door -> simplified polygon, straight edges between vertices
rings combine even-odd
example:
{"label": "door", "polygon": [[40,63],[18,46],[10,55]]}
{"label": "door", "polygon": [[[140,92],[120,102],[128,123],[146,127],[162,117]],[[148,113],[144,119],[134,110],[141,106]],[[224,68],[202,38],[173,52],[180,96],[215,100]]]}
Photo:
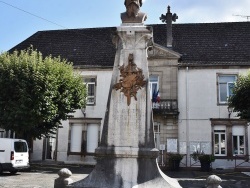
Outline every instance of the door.
{"label": "door", "polygon": [[56,139],[54,137],[50,136],[48,138],[47,136],[44,140],[44,155],[43,159],[46,160],[54,160],[55,158],[55,147]]}
{"label": "door", "polygon": [[14,151],[11,151],[11,162],[14,168],[15,167],[23,167],[28,166],[29,162],[29,159],[28,146],[26,142],[22,140],[14,140]]}

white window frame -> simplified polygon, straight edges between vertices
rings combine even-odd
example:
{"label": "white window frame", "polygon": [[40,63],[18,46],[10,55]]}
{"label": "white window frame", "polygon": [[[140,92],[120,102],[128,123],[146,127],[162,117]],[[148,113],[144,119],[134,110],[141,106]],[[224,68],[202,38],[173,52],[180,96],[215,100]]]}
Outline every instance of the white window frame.
{"label": "white window frame", "polygon": [[[87,91],[89,87],[89,85],[94,85],[94,95],[89,95],[87,97],[87,105],[91,105],[90,104],[92,105],[95,104],[95,84],[96,86],[95,82],[90,82],[86,83],[87,87]],[[87,94],[88,94],[88,90],[87,92]]]}
{"label": "white window frame", "polygon": [[[93,155],[93,153],[87,152],[87,148],[88,142],[87,137],[88,131],[87,133],[89,124],[95,124],[99,125],[98,132],[98,147],[101,140],[101,136],[100,138],[101,132],[100,134],[101,128],[101,118],[91,118],[91,120],[85,120],[87,121],[81,119],[75,118],[72,119],[69,119],[69,123],[68,138],[68,147],[67,151],[68,155],[80,155],[82,156],[84,154],[89,155]],[[73,124],[81,124],[82,128],[81,133],[81,151],[79,152],[72,152],[71,143],[73,138],[72,135],[71,130],[72,132],[72,127],[76,125]]]}
{"label": "white window frame", "polygon": [[[245,153],[246,149],[245,151],[245,136],[243,135],[232,135],[233,136],[232,141],[233,145],[232,143],[233,150],[233,154],[234,156],[237,155],[245,155],[246,151]],[[242,136],[243,138],[244,143],[243,148],[243,153],[240,153],[241,149],[239,148],[241,148],[240,143],[240,137]],[[237,137],[237,153],[235,153],[234,146],[234,137]]]}
{"label": "white window frame", "polygon": [[[219,104],[226,104],[228,103],[228,99],[230,95],[230,90],[229,86],[230,84],[234,84],[236,82],[237,78],[237,74],[218,74],[217,81],[218,79],[218,100]],[[227,84],[226,93],[227,100],[226,101],[222,100],[221,99],[221,89],[220,85],[223,84]],[[220,81],[220,77],[235,77],[235,78],[234,82],[224,82]]]}
{"label": "white window frame", "polygon": [[[234,119],[233,119],[212,118],[211,117],[212,135],[212,140],[213,144],[212,146],[213,150],[213,154],[218,157],[221,158],[231,157],[238,154],[234,154],[234,140],[233,142],[234,137],[232,136],[243,136],[244,140],[244,150],[244,154],[240,154],[241,156],[245,156],[249,155],[247,148],[249,147],[247,140],[248,136],[248,123],[246,120]],[[225,139],[226,154],[221,155],[216,154],[216,152],[218,148],[216,147],[217,145],[215,142],[215,131],[219,131],[219,129],[222,133],[222,130],[225,131],[226,136]]]}
{"label": "white window frame", "polygon": [[159,148],[160,146],[160,123],[156,122],[154,122],[154,132],[155,146],[156,148],[161,149]]}
{"label": "white window frame", "polygon": [[[246,153],[246,131],[245,127],[241,126],[233,126],[232,129],[232,149],[234,157],[236,155],[245,155]],[[243,153],[240,153],[241,148],[242,146],[240,146],[240,139],[241,135],[243,137]],[[235,142],[234,144],[234,137],[237,137],[237,150],[236,148],[237,153],[235,153],[234,146]]]}
{"label": "white window frame", "polygon": [[[214,155],[217,156],[227,156],[227,136],[225,128],[224,130],[220,129],[216,129],[213,131],[214,137],[214,147],[213,145],[214,151]],[[215,144],[216,143],[215,140],[217,134],[219,138],[218,144],[219,142],[218,149],[219,153],[216,153]],[[225,152],[226,153],[222,154],[222,147],[223,149],[221,142],[222,144],[222,135],[224,135],[225,139],[224,144]],[[222,132],[216,132],[218,131],[224,131]]]}
{"label": "white window frame", "polygon": [[[156,84],[157,86],[156,91],[160,90],[159,89],[159,76],[157,75],[150,75],[149,78],[150,90],[150,96],[152,100],[153,92],[154,92],[153,89],[153,84]],[[157,81],[151,81],[151,78],[150,77],[157,77]]]}
{"label": "white window frame", "polygon": [[[86,104],[89,105],[95,105],[96,101],[96,84],[97,78],[95,77],[85,77],[83,78],[85,85],[86,83],[87,95]],[[88,91],[89,85],[94,85],[94,95],[88,95]],[[93,79],[96,81],[85,81],[89,79]]]}

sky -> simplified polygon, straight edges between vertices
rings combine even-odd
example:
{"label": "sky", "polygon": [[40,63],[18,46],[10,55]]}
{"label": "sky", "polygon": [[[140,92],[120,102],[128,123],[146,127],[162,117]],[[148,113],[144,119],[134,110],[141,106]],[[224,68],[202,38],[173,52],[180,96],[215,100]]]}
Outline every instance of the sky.
{"label": "sky", "polygon": [[[0,32],[0,53],[8,50],[20,43],[38,31],[50,30],[71,29],[102,27],[112,27],[121,25],[120,13],[125,12],[124,0],[55,0],[0,0],[0,23],[1,27]],[[148,18],[144,24],[163,24],[159,18],[162,14],[166,14],[168,5],[170,5],[172,13],[176,13],[178,16],[176,23],[202,23],[225,22],[235,22],[248,21],[250,22],[250,0],[168,0],[143,0],[143,6],[141,7],[141,11],[147,13]]]}

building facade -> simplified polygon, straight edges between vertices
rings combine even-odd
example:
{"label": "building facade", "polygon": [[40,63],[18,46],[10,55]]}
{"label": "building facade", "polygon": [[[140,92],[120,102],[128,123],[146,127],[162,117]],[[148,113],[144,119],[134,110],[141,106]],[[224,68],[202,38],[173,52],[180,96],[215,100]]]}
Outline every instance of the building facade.
{"label": "building facade", "polygon": [[247,163],[240,165],[240,163],[244,163],[245,157],[248,157],[249,153],[249,131],[248,122],[237,117],[237,113],[233,113],[232,109],[228,108],[228,104],[227,100],[231,93],[232,87],[238,76],[240,74],[246,73],[249,67],[222,66],[200,67],[184,66],[179,68],[178,84],[179,94],[179,107],[180,113],[178,126],[179,130],[179,147],[180,153],[187,154],[187,166],[195,166],[195,163],[190,156],[193,152],[200,151],[204,152],[206,154],[213,154],[216,159],[213,163],[213,168],[232,168],[245,166],[249,164]]}
{"label": "building facade", "polygon": [[[234,23],[166,24],[149,25],[153,30],[154,41],[153,48],[148,49],[149,77],[150,92],[152,99],[152,107],[154,122],[156,148],[160,149],[159,165],[168,165],[167,157],[169,153],[180,153],[185,155],[181,165],[185,167],[193,167],[195,162],[189,157],[195,150],[201,150],[208,154],[214,154],[216,158],[212,168],[235,168],[235,157],[249,157],[249,130],[247,122],[240,119],[228,109],[227,99],[231,92],[233,85],[239,74],[246,72],[250,66],[250,22],[236,22]],[[81,71],[81,75],[88,88],[87,108],[77,110],[74,117],[62,123],[63,128],[58,129],[57,135],[51,135],[51,137],[33,141],[31,156],[31,160],[54,160],[67,163],[74,163],[95,164],[94,153],[101,137],[103,123],[115,54],[115,47],[112,43],[112,36],[117,28],[95,28],[47,31],[39,31],[21,43],[14,47],[10,51],[25,49],[31,45],[45,55],[60,56],[71,61],[76,69]],[[1,131],[0,135],[4,136],[11,134]]]}

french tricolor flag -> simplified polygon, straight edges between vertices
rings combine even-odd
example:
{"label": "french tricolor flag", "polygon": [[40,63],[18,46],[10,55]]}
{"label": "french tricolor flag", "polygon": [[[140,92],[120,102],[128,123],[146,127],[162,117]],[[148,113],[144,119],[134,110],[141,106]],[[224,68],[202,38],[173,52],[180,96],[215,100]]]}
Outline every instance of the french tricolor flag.
{"label": "french tricolor flag", "polygon": [[160,94],[158,89],[158,91],[154,90],[152,98],[152,102],[155,103],[159,102],[158,103],[161,101],[160,100]]}

